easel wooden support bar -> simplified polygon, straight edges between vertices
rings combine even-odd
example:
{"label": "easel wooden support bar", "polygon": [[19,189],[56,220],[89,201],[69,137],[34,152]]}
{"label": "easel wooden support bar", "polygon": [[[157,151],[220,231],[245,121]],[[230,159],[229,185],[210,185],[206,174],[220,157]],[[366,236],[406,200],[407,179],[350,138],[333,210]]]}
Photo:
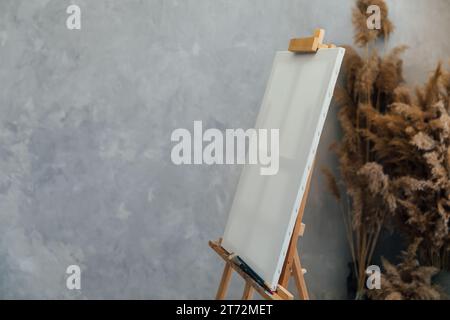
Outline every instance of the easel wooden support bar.
{"label": "easel wooden support bar", "polygon": [[279,286],[277,292],[271,294],[265,290],[255,281],[237,265],[230,259],[231,254],[226,251],[221,245],[221,238],[217,241],[210,241],[209,245],[225,262],[225,266],[221,281],[216,297],[216,299],[221,300],[225,298],[230,280],[231,278],[231,274],[233,270],[239,274],[245,281],[245,287],[243,297],[244,300],[251,299],[254,290],[258,292],[262,297],[268,300],[283,300],[287,299],[292,300],[293,296],[285,289]]}

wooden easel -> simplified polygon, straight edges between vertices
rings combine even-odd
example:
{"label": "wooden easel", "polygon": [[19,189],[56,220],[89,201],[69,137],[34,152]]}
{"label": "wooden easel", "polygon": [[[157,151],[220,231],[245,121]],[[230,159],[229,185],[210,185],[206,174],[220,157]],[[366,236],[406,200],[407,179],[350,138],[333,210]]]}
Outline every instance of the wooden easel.
{"label": "wooden easel", "polygon": [[[209,246],[225,261],[225,266],[217,293],[216,300],[223,300],[225,298],[233,270],[237,272],[245,281],[245,286],[242,298],[244,300],[251,300],[255,290],[264,298],[268,300],[293,300],[293,296],[287,289],[291,275],[294,279],[300,300],[309,300],[308,292],[304,276],[307,270],[302,268],[297,246],[298,239],[303,236],[306,225],[302,222],[310,187],[313,168],[311,168],[304,194],[298,211],[298,215],[296,221],[277,288],[277,290],[271,294],[262,287],[245,272],[232,260],[232,254],[226,251],[221,245],[221,239],[209,242]],[[333,48],[336,46],[323,44],[325,32],[323,29],[316,29],[313,37],[298,39],[292,39],[289,46],[289,51],[297,53],[315,53],[320,49]]]}
{"label": "wooden easel", "polygon": [[297,248],[297,244],[299,237],[303,236],[305,226],[302,222],[304,212],[310,187],[311,178],[313,170],[311,170],[303,198],[299,209],[297,218],[282,271],[277,289],[273,294],[270,294],[256,282],[236,264],[230,259],[232,255],[225,250],[221,245],[221,240],[208,242],[210,246],[225,262],[225,266],[216,297],[217,300],[222,300],[225,298],[233,270],[237,272],[245,281],[245,287],[242,300],[251,300],[255,290],[264,298],[268,300],[293,300],[293,295],[286,289],[288,285],[291,276],[294,278],[300,299],[308,301],[309,297],[304,276],[306,270],[302,268]]}

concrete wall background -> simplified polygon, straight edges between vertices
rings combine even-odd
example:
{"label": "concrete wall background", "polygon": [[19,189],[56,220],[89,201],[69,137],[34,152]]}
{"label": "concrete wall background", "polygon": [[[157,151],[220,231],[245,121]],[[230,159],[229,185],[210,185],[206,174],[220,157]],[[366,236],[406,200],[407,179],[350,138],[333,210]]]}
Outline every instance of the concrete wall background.
{"label": "concrete wall background", "polygon": [[[175,167],[170,160],[170,135],[175,128],[192,128],[193,120],[202,120],[205,127],[228,128],[249,128],[255,121],[275,51],[286,49],[290,37],[309,34],[318,25],[328,29],[327,38],[338,44],[352,43],[351,10],[354,1],[260,0],[176,0],[120,1],[0,0],[0,298],[207,298],[214,298],[223,265],[207,246],[207,241],[222,235],[240,170],[239,166],[215,166]],[[303,264],[309,271],[307,279],[313,298],[345,298],[348,255],[340,214],[334,201],[327,191],[321,173],[316,169],[306,215],[307,233],[301,243]],[[412,49],[405,56],[406,76],[413,83],[421,83],[438,59],[447,59],[450,51],[446,33],[449,28],[450,3],[445,0],[390,0],[389,5],[398,29],[389,44],[407,43]],[[335,159],[327,148],[339,135],[336,110],[332,109],[325,128],[316,167],[327,166],[335,168]],[[70,31],[65,28],[66,8],[72,2],[82,8],[82,31]],[[66,267],[78,263],[82,269],[82,291],[68,291],[65,285]],[[234,278],[229,297],[240,298],[242,285]]]}

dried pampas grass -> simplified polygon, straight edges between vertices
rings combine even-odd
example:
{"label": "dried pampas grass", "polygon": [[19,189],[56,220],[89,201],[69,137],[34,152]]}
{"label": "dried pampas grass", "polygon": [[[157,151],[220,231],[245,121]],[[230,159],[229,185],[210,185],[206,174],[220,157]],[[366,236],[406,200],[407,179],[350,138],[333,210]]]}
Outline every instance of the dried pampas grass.
{"label": "dried pampas grass", "polygon": [[420,266],[416,256],[418,247],[421,239],[416,239],[409,247],[407,251],[403,252],[401,256],[401,263],[395,266],[385,259],[382,259],[385,272],[382,276],[381,281],[381,290],[369,290],[369,297],[378,300],[439,300],[445,297],[439,288],[431,284],[431,279],[439,270],[433,267]]}
{"label": "dried pampas grass", "polygon": [[[353,14],[353,22],[356,32],[355,41],[358,46],[366,46],[365,55],[360,55],[354,48],[348,47],[343,66],[344,85],[336,89],[335,99],[340,108],[338,116],[343,132],[343,137],[336,149],[339,159],[341,180],[337,182],[330,171],[323,170],[332,194],[338,199],[342,210],[358,283],[358,298],[365,294],[365,271],[371,262],[381,229],[387,225],[402,232],[411,243],[418,238],[423,239],[417,246],[418,257],[423,264],[436,266],[441,269],[449,267],[450,239],[449,231],[450,209],[450,112],[450,73],[439,63],[425,86],[412,90],[404,84],[402,55],[408,47],[400,45],[381,57],[372,45],[378,38],[389,36],[394,27],[388,18],[388,10],[384,0],[357,0]],[[373,31],[366,28],[366,8],[372,4],[378,5],[382,13],[382,29]],[[399,290],[391,290],[389,298],[418,298]],[[418,290],[425,290],[420,281],[412,284],[418,286]],[[386,270],[393,270],[391,264],[385,262]],[[420,296],[435,297],[431,291]],[[347,192],[340,192],[339,185],[344,185]]]}

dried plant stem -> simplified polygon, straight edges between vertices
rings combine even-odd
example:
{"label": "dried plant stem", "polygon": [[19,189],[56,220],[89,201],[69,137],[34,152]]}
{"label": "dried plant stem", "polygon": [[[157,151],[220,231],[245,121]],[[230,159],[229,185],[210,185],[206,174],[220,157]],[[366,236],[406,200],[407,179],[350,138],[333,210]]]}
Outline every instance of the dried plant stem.
{"label": "dried plant stem", "polygon": [[360,234],[359,238],[361,239],[360,249],[358,253],[359,255],[357,261],[358,265],[357,270],[358,287],[357,294],[357,299],[363,297],[365,293],[365,272],[367,268],[370,264],[373,257],[373,255],[381,230],[381,224],[374,230],[368,229],[363,225],[355,231]]}
{"label": "dried plant stem", "polygon": [[381,232],[382,226],[382,224],[380,223],[375,233],[374,232],[374,237],[372,241],[372,247],[369,254],[369,259],[367,260],[371,261],[373,257],[373,256],[379,236]]}
{"label": "dried plant stem", "polygon": [[[356,255],[354,238],[351,221],[351,210],[350,203],[348,195],[346,195],[347,205],[347,209],[344,209],[343,206],[342,201],[339,201],[345,228],[347,239],[349,245],[352,258],[352,261],[356,262]],[[354,272],[356,277],[359,277],[359,274],[356,263],[353,263]]]}
{"label": "dried plant stem", "polygon": [[[371,85],[368,83],[366,83],[367,99],[367,104],[370,105],[371,101]],[[370,146],[370,141],[366,139],[366,157],[365,162],[371,161],[369,160]],[[366,61],[367,65],[369,65],[370,55],[370,51],[369,46],[370,42],[369,41],[366,45]],[[368,127],[370,131],[370,126],[370,125],[366,119],[366,127]]]}

